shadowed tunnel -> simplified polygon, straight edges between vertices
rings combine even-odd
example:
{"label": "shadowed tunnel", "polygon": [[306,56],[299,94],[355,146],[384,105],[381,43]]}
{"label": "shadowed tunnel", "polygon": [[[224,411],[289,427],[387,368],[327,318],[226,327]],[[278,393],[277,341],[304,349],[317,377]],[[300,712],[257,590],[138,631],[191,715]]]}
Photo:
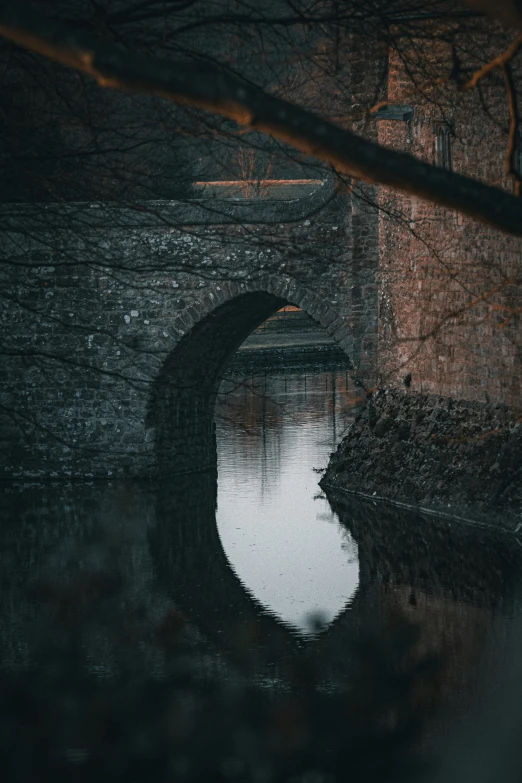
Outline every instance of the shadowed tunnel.
{"label": "shadowed tunnel", "polygon": [[171,353],[155,383],[149,411],[148,424],[154,427],[158,473],[163,474],[181,473],[214,468],[216,464],[216,450],[213,417],[217,393],[224,374],[236,351],[254,329],[284,306],[291,303],[287,300],[266,292],[251,292],[239,295],[219,306],[192,327]]}

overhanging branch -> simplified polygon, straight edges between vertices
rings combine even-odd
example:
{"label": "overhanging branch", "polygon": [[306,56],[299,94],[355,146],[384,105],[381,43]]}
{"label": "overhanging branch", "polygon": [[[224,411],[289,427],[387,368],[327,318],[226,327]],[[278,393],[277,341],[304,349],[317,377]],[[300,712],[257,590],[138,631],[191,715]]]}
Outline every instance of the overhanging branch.
{"label": "overhanging branch", "polygon": [[471,178],[430,165],[408,154],[387,149],[339,127],[300,107],[272,96],[231,74],[198,62],[168,61],[142,55],[86,35],[41,14],[21,0],[3,2],[0,12],[0,34],[15,43],[91,76],[102,86],[131,92],[154,95],[182,104],[194,106],[233,120],[252,129],[262,131],[330,164],[338,171],[362,180],[383,185],[409,193],[463,213],[504,232],[522,236],[522,201],[497,188],[489,186]]}

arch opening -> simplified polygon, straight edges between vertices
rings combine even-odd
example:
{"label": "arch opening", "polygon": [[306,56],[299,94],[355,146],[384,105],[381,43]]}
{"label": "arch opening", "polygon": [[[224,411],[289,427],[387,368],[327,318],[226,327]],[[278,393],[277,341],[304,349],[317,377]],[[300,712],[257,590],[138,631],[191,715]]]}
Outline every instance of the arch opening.
{"label": "arch opening", "polygon": [[[159,469],[169,475],[217,470],[219,453],[219,532],[223,551],[236,577],[268,613],[303,638],[328,625],[346,606],[358,584],[358,563],[347,558],[345,537],[329,511],[327,500],[313,497],[319,491],[313,465],[326,465],[328,454],[336,444],[335,427],[340,387],[336,383],[351,365],[350,360],[320,323],[288,298],[265,292],[251,292],[238,295],[217,306],[190,329],[169,357],[157,386],[156,409],[156,431]],[[233,423],[222,419],[225,404],[222,383],[245,393],[245,404],[229,409],[238,412]],[[259,386],[259,369],[287,392],[287,380],[280,381],[281,372],[287,373],[291,403],[277,401],[278,390]],[[258,553],[263,564],[256,574],[248,558]],[[263,367],[263,361],[276,359],[282,346],[281,363]],[[286,529],[285,542],[278,541],[277,527]],[[315,417],[311,427],[301,418],[306,408],[305,416]],[[305,365],[308,376],[308,390],[301,374]],[[314,365],[323,350],[323,365],[318,368]],[[288,367],[286,350],[297,363]],[[241,549],[236,546],[238,537],[248,544]],[[257,403],[269,414],[260,418]],[[249,531],[236,532],[243,523]],[[264,582],[269,582],[273,589],[264,590]],[[272,417],[272,406],[277,407],[277,417]],[[306,356],[309,347],[316,358]],[[272,459],[277,451],[282,461]],[[334,369],[334,350],[338,361]],[[336,420],[341,424],[344,412]]]}
{"label": "arch opening", "polygon": [[[169,475],[216,469],[216,449],[214,413],[219,387],[238,350],[258,327],[283,308],[290,306],[300,311],[300,303],[266,291],[254,291],[239,294],[218,305],[191,327],[178,343],[165,362],[154,386],[149,408],[148,425],[154,427],[157,473]],[[346,356],[347,365],[351,367],[350,358]],[[316,325],[325,331],[321,324]]]}

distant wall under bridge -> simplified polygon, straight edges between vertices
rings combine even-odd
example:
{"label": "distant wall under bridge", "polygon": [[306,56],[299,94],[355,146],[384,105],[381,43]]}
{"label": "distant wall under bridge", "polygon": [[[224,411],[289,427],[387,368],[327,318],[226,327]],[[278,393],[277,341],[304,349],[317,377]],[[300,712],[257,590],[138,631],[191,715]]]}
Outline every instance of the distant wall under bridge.
{"label": "distant wall under bridge", "polygon": [[302,308],[335,339],[349,357],[357,384],[372,384],[376,373],[377,328],[377,220],[374,210],[352,209],[351,197],[337,193],[333,183],[326,182],[291,200],[218,200],[181,203],[150,203],[140,209],[90,205],[3,207],[3,313],[4,364],[1,373],[1,477],[154,475],[206,468],[215,462],[213,412],[216,390],[236,350],[253,329],[288,302]]}

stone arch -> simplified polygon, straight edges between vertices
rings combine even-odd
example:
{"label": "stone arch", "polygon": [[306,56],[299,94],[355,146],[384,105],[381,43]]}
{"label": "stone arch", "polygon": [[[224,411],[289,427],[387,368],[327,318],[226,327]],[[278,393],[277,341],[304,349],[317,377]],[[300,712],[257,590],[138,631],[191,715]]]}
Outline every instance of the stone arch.
{"label": "stone arch", "polygon": [[175,320],[173,326],[178,339],[168,356],[154,384],[149,406],[147,423],[154,431],[157,472],[163,474],[182,473],[216,468],[216,452],[213,415],[217,392],[225,371],[238,348],[255,328],[286,304],[293,304],[302,308],[335,339],[346,353],[351,366],[348,350],[350,342],[346,335],[342,316],[303,285],[289,278],[284,277],[241,282],[228,282],[203,292],[197,304],[189,306]]}

